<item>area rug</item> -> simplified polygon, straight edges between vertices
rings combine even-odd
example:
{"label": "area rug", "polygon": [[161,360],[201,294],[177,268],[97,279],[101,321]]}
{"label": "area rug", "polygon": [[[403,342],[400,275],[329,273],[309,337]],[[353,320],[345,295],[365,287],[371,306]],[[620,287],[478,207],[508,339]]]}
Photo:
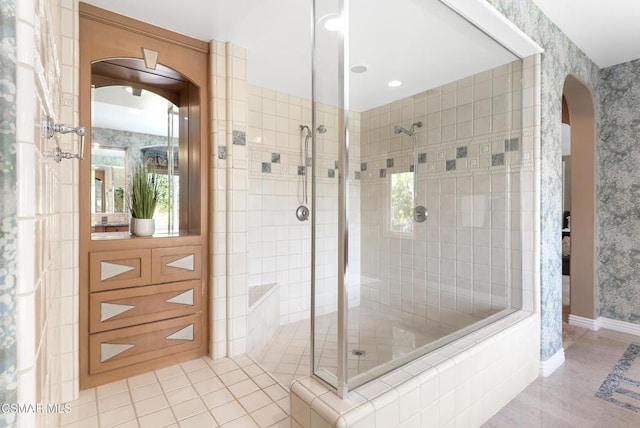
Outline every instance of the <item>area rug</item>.
{"label": "area rug", "polygon": [[640,361],[636,361],[637,357],[640,353],[640,345],[635,344],[631,344],[627,349],[616,365],[604,381],[594,396],[635,412],[640,412]]}

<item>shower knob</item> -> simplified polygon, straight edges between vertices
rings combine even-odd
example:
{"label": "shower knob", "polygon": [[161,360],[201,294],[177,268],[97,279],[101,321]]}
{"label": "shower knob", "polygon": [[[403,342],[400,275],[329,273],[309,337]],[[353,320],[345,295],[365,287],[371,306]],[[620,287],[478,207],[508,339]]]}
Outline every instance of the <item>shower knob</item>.
{"label": "shower knob", "polygon": [[309,210],[306,206],[302,205],[296,209],[296,216],[299,221],[304,221],[308,220],[309,216]]}
{"label": "shower knob", "polygon": [[414,220],[419,223],[425,222],[428,214],[425,207],[423,206],[417,206],[414,211]]}

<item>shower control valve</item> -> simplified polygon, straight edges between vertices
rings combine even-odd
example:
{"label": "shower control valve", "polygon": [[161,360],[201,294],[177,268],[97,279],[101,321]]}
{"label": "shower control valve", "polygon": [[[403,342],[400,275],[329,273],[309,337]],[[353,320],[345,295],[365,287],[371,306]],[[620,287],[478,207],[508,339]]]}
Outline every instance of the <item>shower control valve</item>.
{"label": "shower control valve", "polygon": [[414,219],[417,223],[421,223],[425,221],[426,221],[428,214],[425,207],[423,206],[417,206],[414,210]]}
{"label": "shower control valve", "polygon": [[304,221],[308,220],[309,216],[309,210],[306,206],[302,205],[296,209],[296,216],[299,221]]}

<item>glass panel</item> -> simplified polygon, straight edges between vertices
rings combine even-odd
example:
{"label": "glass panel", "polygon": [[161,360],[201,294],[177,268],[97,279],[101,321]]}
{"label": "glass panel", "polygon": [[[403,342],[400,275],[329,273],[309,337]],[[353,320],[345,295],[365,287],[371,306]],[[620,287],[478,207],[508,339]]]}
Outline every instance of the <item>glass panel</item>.
{"label": "glass panel", "polygon": [[[492,322],[522,307],[520,182],[525,142],[534,125],[523,122],[523,62],[438,0],[376,2],[350,1],[315,1],[314,105],[315,125],[323,123],[332,130],[326,141],[315,141],[314,199],[315,220],[314,251],[314,373],[341,391],[340,361],[347,361],[347,385],[349,390]],[[340,31],[332,31],[324,25],[328,17],[337,17],[344,4],[350,18],[337,27],[347,32],[345,50],[340,45]],[[347,276],[343,282],[347,300],[339,306],[342,251],[348,251]],[[324,175],[331,155],[340,160],[337,185]],[[348,107],[348,121],[341,125],[341,109]],[[345,233],[336,234],[345,215]],[[345,205],[335,206],[341,195],[346,197]],[[346,348],[341,352],[340,337],[346,337]],[[340,88],[349,90],[343,100]],[[343,162],[341,153],[349,153]]]}
{"label": "glass panel", "polygon": [[341,103],[337,78],[338,73],[340,44],[339,1],[314,1],[316,67],[314,71],[313,102],[313,132],[314,130],[312,165],[313,188],[312,216],[313,256],[312,289],[312,333],[313,373],[336,388],[338,384],[338,367],[340,357],[338,353],[338,230],[339,166],[339,138],[338,119]]}

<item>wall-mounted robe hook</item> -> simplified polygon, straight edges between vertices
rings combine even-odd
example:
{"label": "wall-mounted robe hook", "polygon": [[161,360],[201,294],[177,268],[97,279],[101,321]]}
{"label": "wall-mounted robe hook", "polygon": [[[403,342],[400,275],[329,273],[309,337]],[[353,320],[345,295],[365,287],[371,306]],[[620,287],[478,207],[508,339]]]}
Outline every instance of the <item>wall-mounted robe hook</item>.
{"label": "wall-mounted robe hook", "polygon": [[61,124],[56,124],[52,118],[48,116],[43,118],[42,130],[43,128],[43,134],[47,139],[51,139],[55,134],[59,133],[61,134],[74,133],[80,136],[80,142],[79,149],[77,153],[66,152],[62,151],[58,145],[54,148],[53,152],[46,154],[50,157],[53,157],[56,162],[59,162],[63,159],[69,159],[76,158],[82,160],[84,157],[84,138],[86,134],[86,128],[81,126],[77,127],[72,127]]}

